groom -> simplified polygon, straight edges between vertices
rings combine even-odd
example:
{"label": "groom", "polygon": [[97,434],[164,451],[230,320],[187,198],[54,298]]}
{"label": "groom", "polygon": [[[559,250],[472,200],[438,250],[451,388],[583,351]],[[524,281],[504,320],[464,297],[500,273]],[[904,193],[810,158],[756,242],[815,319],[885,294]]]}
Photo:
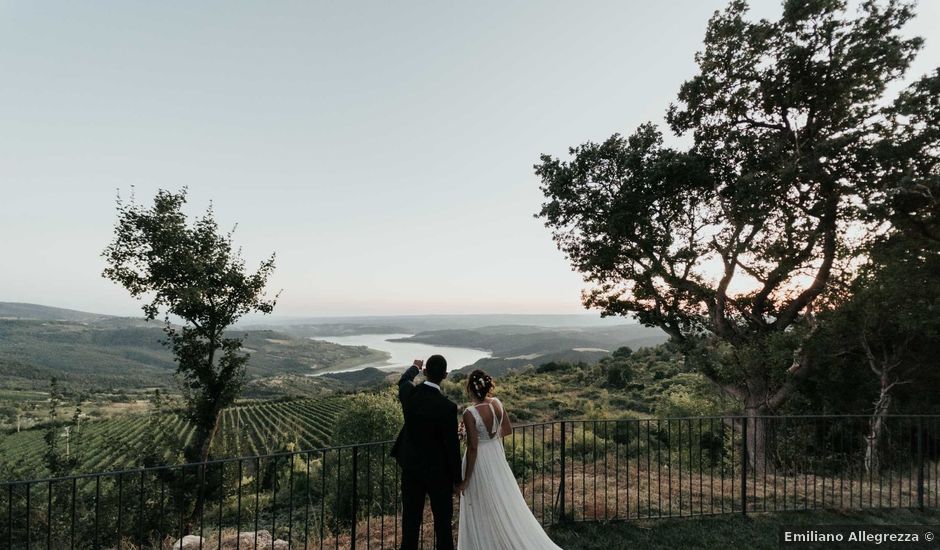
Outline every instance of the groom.
{"label": "groom", "polygon": [[418,359],[401,377],[398,383],[400,400],[404,415],[404,425],[391,451],[391,456],[396,458],[402,469],[402,539],[401,550],[417,550],[426,496],[430,499],[431,510],[433,515],[437,550],[453,550],[452,518],[455,487],[461,482],[461,465],[457,429],[458,407],[442,393],[440,385],[446,376],[446,359],[440,355],[431,355],[423,372],[427,380],[416,386],[413,381],[425,363]]}

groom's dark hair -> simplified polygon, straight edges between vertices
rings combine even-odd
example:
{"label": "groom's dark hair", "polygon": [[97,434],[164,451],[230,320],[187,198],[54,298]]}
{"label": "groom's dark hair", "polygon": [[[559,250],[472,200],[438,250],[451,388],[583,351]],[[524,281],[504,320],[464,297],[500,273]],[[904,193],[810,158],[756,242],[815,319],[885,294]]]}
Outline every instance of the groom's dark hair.
{"label": "groom's dark hair", "polygon": [[434,383],[440,383],[446,377],[447,363],[445,358],[441,355],[436,354],[429,357],[426,364],[426,376],[428,380]]}

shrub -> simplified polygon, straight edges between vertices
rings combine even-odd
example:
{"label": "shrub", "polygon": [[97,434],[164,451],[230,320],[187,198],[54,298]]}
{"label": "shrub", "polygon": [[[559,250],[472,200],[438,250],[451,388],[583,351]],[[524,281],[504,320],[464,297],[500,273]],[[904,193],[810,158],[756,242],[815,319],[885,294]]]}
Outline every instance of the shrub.
{"label": "shrub", "polygon": [[620,389],[626,388],[633,378],[633,371],[629,364],[625,363],[615,363],[606,367],[606,384],[608,387]]}
{"label": "shrub", "polygon": [[576,366],[566,362],[560,362],[550,361],[536,367],[535,372],[538,373],[561,372],[575,370]]}
{"label": "shrub", "polygon": [[617,422],[611,423],[611,438],[615,443],[623,448],[622,452],[629,457],[639,457],[646,456],[650,449],[656,449],[658,445],[666,445],[667,431],[664,424],[658,423],[655,419],[650,421],[640,413],[629,412],[620,416]]}
{"label": "shrub", "polygon": [[567,434],[566,450],[573,457],[590,460],[595,453],[603,453],[604,448],[612,448],[611,443],[603,437],[603,423],[596,423],[586,422],[576,424],[572,432]]}
{"label": "shrub", "polygon": [[520,434],[515,437],[505,438],[503,442],[507,460],[516,478],[522,478],[531,476],[545,468],[545,462],[551,461],[551,456],[547,448],[543,453],[542,442],[527,438],[524,445]]}
{"label": "shrub", "polygon": [[346,407],[337,417],[334,425],[333,436],[333,445],[341,445],[390,440],[396,437],[403,423],[403,417],[400,405],[396,397],[391,391],[381,393],[371,394],[358,394],[350,398]]}
{"label": "shrub", "polygon": [[733,404],[717,392],[714,386],[701,375],[696,373],[683,373],[674,377],[655,402],[655,409],[658,416],[663,417],[680,417],[721,415],[732,408]]}
{"label": "shrub", "polygon": [[[403,423],[401,408],[392,389],[385,392],[373,394],[358,394],[350,398],[347,408],[337,416],[333,433],[333,445],[343,445],[391,440],[395,438]],[[393,478],[398,467],[393,460],[387,460],[388,445],[372,445],[359,448],[357,484],[359,488],[359,510],[369,510],[376,514],[387,513],[394,502],[393,497],[394,491],[388,491],[383,500],[374,495],[382,495],[382,480]],[[330,453],[325,470],[326,478],[339,480],[335,489],[326,496],[328,504],[335,512],[336,527],[350,520],[352,513],[351,487],[353,474],[351,465],[353,449],[349,448]],[[375,496],[370,502],[368,495]]]}
{"label": "shrub", "polygon": [[516,421],[525,422],[535,419],[536,415],[531,411],[527,409],[520,409],[513,412],[511,417]]}

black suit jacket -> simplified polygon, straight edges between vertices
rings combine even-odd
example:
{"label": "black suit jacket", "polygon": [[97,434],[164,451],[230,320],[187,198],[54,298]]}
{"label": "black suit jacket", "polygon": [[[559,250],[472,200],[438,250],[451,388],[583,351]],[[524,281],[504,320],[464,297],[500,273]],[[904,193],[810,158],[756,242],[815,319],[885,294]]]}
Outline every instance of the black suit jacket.
{"label": "black suit jacket", "polygon": [[398,383],[400,400],[404,415],[404,425],[391,451],[391,456],[396,458],[403,470],[432,482],[454,485],[462,480],[457,429],[458,407],[437,389],[424,384],[415,385],[414,380],[420,370],[412,365],[401,377]]}

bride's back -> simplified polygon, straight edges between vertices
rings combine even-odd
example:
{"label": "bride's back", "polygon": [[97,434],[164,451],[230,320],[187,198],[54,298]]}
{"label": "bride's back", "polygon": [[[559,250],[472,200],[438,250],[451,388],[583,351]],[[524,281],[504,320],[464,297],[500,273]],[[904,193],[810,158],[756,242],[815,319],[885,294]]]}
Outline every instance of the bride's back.
{"label": "bride's back", "polygon": [[501,432],[502,422],[505,415],[505,411],[500,401],[495,398],[487,398],[486,400],[478,404],[469,407],[476,420],[477,433],[480,441],[483,442],[492,439],[498,439],[502,436]]}

